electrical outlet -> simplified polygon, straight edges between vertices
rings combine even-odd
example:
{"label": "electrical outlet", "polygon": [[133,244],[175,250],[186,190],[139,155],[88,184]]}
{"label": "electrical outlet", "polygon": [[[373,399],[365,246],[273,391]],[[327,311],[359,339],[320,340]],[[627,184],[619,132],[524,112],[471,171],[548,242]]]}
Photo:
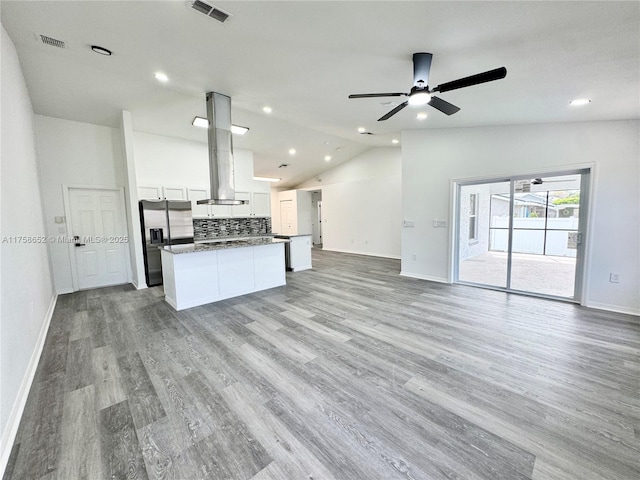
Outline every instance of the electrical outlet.
{"label": "electrical outlet", "polygon": [[411,256],[412,260],[417,260],[417,256],[414,252]]}
{"label": "electrical outlet", "polygon": [[610,277],[609,281],[612,283],[619,283],[620,279],[619,278],[619,274],[617,273],[612,273],[614,272],[610,273]]}

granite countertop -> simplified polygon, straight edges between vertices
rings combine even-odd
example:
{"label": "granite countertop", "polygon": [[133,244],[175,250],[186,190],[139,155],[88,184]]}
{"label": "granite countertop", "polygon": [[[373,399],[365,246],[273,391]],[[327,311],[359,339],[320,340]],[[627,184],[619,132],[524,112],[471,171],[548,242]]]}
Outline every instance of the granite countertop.
{"label": "granite countertop", "polygon": [[297,237],[310,236],[313,234],[300,234],[290,235],[278,234],[274,234],[272,235],[276,238],[281,238],[283,239]]}
{"label": "granite countertop", "polygon": [[248,247],[280,243],[287,243],[286,239],[279,239],[269,236],[265,237],[243,237],[242,239],[226,240],[218,240],[189,244],[165,246],[163,250],[169,253],[175,254],[194,253],[236,248]]}

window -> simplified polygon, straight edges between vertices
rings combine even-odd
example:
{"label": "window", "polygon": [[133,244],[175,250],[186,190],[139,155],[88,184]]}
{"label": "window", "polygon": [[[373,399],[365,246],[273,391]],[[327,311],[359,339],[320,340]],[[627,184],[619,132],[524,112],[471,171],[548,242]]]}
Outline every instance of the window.
{"label": "window", "polygon": [[477,223],[478,205],[478,195],[480,195],[476,193],[470,195],[469,212],[469,240],[474,241],[478,239],[478,227]]}

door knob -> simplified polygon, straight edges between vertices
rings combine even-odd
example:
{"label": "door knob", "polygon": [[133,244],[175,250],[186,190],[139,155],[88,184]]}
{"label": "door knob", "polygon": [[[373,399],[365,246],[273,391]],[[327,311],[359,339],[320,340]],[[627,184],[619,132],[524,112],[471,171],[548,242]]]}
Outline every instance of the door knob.
{"label": "door knob", "polygon": [[87,244],[81,243],[80,242],[80,237],[76,235],[77,236],[74,236],[75,247],[79,247],[84,246]]}

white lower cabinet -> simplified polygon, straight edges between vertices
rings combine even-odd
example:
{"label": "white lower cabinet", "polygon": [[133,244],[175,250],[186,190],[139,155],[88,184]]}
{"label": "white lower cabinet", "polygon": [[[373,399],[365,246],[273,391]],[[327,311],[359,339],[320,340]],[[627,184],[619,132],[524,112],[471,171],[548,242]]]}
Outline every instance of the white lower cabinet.
{"label": "white lower cabinet", "polygon": [[163,284],[166,301],[177,311],[286,284],[284,242],[264,245],[175,254],[163,249],[162,254]]}

